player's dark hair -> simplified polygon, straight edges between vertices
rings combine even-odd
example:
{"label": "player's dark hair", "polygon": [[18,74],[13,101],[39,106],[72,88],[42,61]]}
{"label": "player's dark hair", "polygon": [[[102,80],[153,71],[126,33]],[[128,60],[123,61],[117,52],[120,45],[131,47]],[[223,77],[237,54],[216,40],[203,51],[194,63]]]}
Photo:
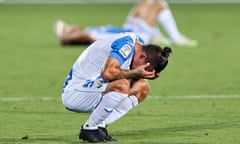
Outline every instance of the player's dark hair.
{"label": "player's dark hair", "polygon": [[167,66],[168,62],[168,58],[169,56],[172,51],[173,50],[169,47],[166,47],[162,48],[159,46],[151,44],[147,44],[149,45],[143,45],[143,49],[147,55],[147,57],[146,61],[150,63],[154,68],[156,73],[159,73],[160,72]]}

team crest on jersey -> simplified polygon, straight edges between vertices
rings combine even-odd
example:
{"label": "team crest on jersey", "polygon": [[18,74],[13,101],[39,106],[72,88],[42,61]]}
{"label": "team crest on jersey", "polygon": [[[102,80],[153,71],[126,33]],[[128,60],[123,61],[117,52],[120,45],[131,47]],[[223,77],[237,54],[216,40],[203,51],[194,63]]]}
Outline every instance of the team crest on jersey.
{"label": "team crest on jersey", "polygon": [[98,80],[94,82],[94,87],[97,88],[101,88],[103,86],[104,82],[103,80]]}
{"label": "team crest on jersey", "polygon": [[127,45],[127,44],[123,46],[119,51],[121,55],[125,58],[131,53],[131,49],[129,45]]}

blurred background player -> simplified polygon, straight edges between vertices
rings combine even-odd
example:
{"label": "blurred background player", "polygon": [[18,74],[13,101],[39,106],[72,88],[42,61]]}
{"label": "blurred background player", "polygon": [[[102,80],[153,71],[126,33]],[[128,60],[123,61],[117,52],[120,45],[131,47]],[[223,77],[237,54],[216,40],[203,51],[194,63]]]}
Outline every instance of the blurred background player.
{"label": "blurred background player", "polygon": [[[125,22],[124,21],[123,27],[115,27],[110,25],[89,27],[85,28],[81,28],[77,26],[71,26],[60,20],[54,24],[54,31],[62,45],[83,44],[87,44],[91,43],[100,38],[110,35],[123,32],[133,32],[143,38],[146,44],[151,43],[159,44],[165,46],[169,46],[172,44],[180,46],[194,47],[198,44],[196,40],[192,40],[183,35],[178,29],[175,21],[171,11],[166,1],[160,0],[140,0],[132,9],[128,15]],[[157,25],[160,24],[166,32],[169,38],[164,37],[161,33]]]}
{"label": "blurred background player", "polygon": [[143,25],[145,21],[147,23],[146,24],[153,28],[153,31],[157,34],[154,34],[158,37],[155,39],[154,43],[159,42],[161,45],[162,41],[165,44],[167,39],[162,35],[158,27],[158,24],[162,26],[162,27],[165,31],[173,44],[181,46],[189,46],[193,47],[197,45],[197,41],[196,40],[192,40],[183,35],[179,30],[176,23],[172,13],[166,1],[162,0],[140,0],[132,9],[129,14],[125,22],[123,27],[126,28],[131,29],[135,32],[135,25]]}

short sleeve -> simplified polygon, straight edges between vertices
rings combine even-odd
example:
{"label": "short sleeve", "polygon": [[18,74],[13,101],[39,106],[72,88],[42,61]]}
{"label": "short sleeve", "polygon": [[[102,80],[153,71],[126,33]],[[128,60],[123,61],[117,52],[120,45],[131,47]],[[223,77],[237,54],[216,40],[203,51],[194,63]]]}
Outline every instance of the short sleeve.
{"label": "short sleeve", "polygon": [[116,58],[120,63],[121,66],[129,57],[133,55],[134,51],[134,39],[133,41],[132,37],[128,36],[124,36],[124,37],[118,39],[113,42],[111,46],[112,49],[110,53],[110,56]]}

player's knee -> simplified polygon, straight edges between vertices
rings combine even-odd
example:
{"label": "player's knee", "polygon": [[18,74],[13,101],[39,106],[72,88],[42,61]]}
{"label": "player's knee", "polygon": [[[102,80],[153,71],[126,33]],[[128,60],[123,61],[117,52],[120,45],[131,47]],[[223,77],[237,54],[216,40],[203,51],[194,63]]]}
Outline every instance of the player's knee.
{"label": "player's knee", "polygon": [[133,86],[130,90],[129,95],[133,95],[137,97],[139,103],[141,102],[148,96],[150,89],[150,88],[149,84],[146,80],[142,79],[137,81],[133,84]]}
{"label": "player's knee", "polygon": [[114,91],[127,94],[129,92],[130,86],[130,82],[126,79],[120,79],[122,80],[117,80],[113,82],[110,83],[106,92]]}
{"label": "player's knee", "polygon": [[140,90],[138,96],[137,94],[138,101],[139,103],[143,101],[148,95],[150,90],[150,87],[148,83],[146,82],[145,82],[141,84],[141,88],[142,86],[141,91]]}
{"label": "player's knee", "polygon": [[155,5],[158,10],[160,11],[169,7],[167,2],[163,0],[160,0],[156,1]]}
{"label": "player's knee", "polygon": [[128,93],[128,92],[130,88],[130,83],[127,79],[124,79],[120,80],[117,84],[117,88],[119,91],[120,92],[124,93]]}

